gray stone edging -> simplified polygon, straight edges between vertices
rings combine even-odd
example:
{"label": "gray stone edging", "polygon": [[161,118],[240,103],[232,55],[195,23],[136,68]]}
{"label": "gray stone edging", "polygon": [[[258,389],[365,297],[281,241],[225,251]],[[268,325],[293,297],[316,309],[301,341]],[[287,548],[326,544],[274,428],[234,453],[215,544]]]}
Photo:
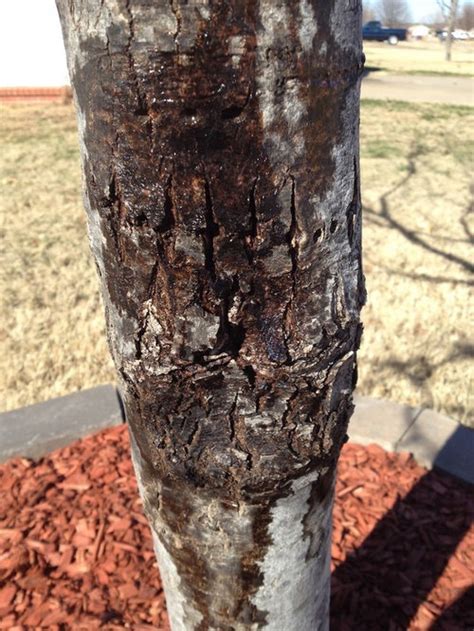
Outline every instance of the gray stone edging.
{"label": "gray stone edging", "polygon": [[[429,468],[437,467],[474,485],[474,431],[445,416],[428,409],[416,408],[387,401],[355,395],[355,409],[349,428],[349,437],[352,442],[364,445],[375,443],[387,450],[397,452],[406,451],[411,452],[420,464]],[[104,385],[9,412],[0,414],[0,462],[19,456],[31,458],[38,458],[75,440],[99,430],[124,422],[124,414],[116,388],[112,385]]]}
{"label": "gray stone edging", "polygon": [[80,438],[104,428],[125,422],[122,407],[116,388],[112,385],[103,385],[0,414],[0,462],[18,456],[36,459],[56,449],[67,445]]}
{"label": "gray stone edging", "polygon": [[390,452],[411,452],[418,463],[428,468],[438,468],[474,485],[474,431],[443,415],[427,408],[414,408],[384,400],[380,400],[356,395],[354,398],[355,410],[350,423],[348,432],[350,441],[358,444],[367,445],[374,442]]}

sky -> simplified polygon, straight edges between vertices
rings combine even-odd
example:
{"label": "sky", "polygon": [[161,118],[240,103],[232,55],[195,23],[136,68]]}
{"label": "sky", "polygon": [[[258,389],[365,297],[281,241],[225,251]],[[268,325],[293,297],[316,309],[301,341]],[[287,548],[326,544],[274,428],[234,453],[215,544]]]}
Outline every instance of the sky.
{"label": "sky", "polygon": [[[68,77],[60,27],[54,0],[0,0],[0,86],[60,86],[68,83]],[[421,22],[437,12],[437,0],[408,0],[414,21]],[[371,0],[372,5],[376,4],[377,0]]]}
{"label": "sky", "polygon": [[[439,7],[436,0],[407,0],[413,22],[421,22],[428,21],[435,15],[439,13]],[[366,0],[372,7],[376,7],[378,0]],[[462,8],[463,4],[469,0],[460,0],[459,7]]]}
{"label": "sky", "polygon": [[0,0],[0,86],[61,86],[69,83],[59,20],[54,0]]}
{"label": "sky", "polygon": [[423,18],[429,17],[438,11],[438,6],[435,0],[412,0],[409,2],[412,18],[416,21],[423,21]]}

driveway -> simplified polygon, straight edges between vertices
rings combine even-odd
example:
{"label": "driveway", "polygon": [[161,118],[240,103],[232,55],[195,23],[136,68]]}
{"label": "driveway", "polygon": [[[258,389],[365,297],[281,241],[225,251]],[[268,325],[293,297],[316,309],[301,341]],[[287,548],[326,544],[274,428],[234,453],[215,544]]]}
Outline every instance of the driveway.
{"label": "driveway", "polygon": [[362,98],[373,99],[384,99],[399,100],[411,102],[418,102],[439,103],[455,105],[474,106],[474,79],[469,77],[413,75],[396,75],[379,72],[370,72],[364,78],[362,84]]}

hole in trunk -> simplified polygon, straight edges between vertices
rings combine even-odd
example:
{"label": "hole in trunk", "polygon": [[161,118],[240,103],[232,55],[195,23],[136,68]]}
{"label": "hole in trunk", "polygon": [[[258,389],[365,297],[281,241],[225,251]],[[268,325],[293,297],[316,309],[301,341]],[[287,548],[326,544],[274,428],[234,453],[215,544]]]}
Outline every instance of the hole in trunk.
{"label": "hole in trunk", "polygon": [[227,119],[232,119],[237,117],[242,113],[243,109],[243,107],[236,106],[232,106],[222,110],[221,115],[222,119],[226,120]]}

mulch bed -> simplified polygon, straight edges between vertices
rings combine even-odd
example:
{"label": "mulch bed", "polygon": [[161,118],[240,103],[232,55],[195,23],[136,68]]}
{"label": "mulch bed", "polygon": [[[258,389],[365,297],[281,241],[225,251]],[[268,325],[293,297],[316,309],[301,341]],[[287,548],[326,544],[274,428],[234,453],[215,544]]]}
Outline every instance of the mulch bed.
{"label": "mulch bed", "polygon": [[[129,457],[129,439],[124,426],[102,432],[56,452],[36,463],[20,458],[0,466],[0,629],[90,630],[95,629],[169,630],[166,611],[147,523],[143,515]],[[391,454],[374,445],[365,448],[349,444],[345,446],[340,462],[334,517],[332,610],[332,630],[382,631],[444,629],[448,631],[474,629],[472,581],[474,562],[474,489],[441,472],[427,472],[407,454]]]}

